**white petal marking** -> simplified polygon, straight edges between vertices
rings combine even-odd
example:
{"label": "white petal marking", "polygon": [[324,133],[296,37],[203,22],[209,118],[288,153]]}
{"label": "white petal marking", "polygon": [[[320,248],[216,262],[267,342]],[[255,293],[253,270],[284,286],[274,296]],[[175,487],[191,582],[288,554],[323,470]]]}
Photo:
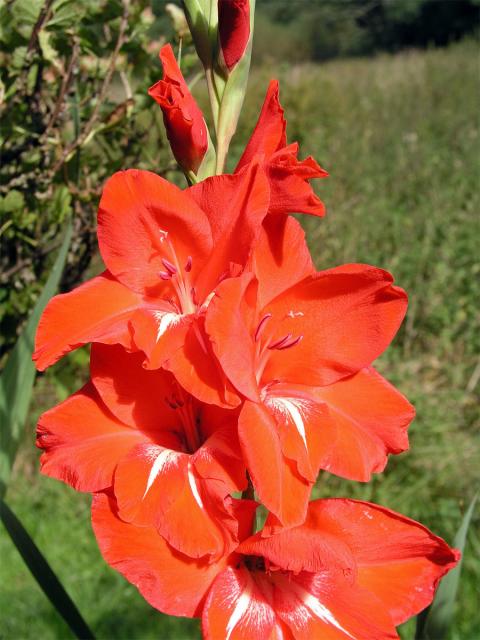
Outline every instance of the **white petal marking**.
{"label": "white petal marking", "polygon": [[184,316],[183,314],[179,314],[172,312],[168,312],[158,311],[154,313],[154,317],[159,323],[156,340],[158,342],[164,333],[171,327],[176,325],[180,323]]}
{"label": "white petal marking", "polygon": [[174,462],[176,458],[179,454],[177,452],[167,449],[163,449],[159,455],[155,458],[151,468],[147,482],[146,488],[144,493],[142,499],[143,500],[150,489],[153,483],[164,467]]}
{"label": "white petal marking", "polygon": [[199,493],[195,478],[189,462],[187,474],[189,485],[195,500],[201,509],[205,509],[204,508],[203,502]]}
{"label": "white petal marking", "polygon": [[229,640],[232,633],[234,629],[240,620],[246,612],[249,606],[251,599],[251,594],[252,590],[250,584],[247,584],[244,590],[239,597],[235,607],[229,620],[227,625],[226,632],[227,630],[226,640]]}
{"label": "white petal marking", "polygon": [[305,409],[304,403],[299,400],[295,399],[280,397],[270,397],[268,403],[285,416],[290,417],[303,441],[306,449],[308,451],[304,421],[301,411],[301,409]]}
{"label": "white petal marking", "polygon": [[354,639],[355,637],[346,630],[337,620],[331,611],[322,604],[317,597],[305,590],[299,585],[292,582],[291,587],[302,602],[309,609],[319,618],[323,621],[337,628],[349,637]]}

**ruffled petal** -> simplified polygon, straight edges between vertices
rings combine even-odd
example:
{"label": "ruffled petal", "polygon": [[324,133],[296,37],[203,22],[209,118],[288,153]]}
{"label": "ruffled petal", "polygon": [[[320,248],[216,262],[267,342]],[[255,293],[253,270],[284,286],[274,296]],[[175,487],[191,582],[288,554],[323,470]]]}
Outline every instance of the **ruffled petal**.
{"label": "ruffled petal", "polygon": [[325,500],[312,503],[312,512],[318,512],[318,525],[329,530],[349,545],[355,557],[358,572],[357,579],[359,585],[374,594],[391,616],[394,624],[398,625],[431,604],[439,579],[457,564],[460,556],[459,552],[451,548],[440,538],[431,533],[426,527],[404,516],[374,504],[350,500]]}
{"label": "ruffled petal", "polygon": [[114,174],[105,185],[98,212],[98,238],[101,255],[108,269],[124,284],[134,291],[150,297],[158,296],[171,289],[169,280],[162,280],[159,274],[165,271],[164,260],[168,260],[180,273],[191,257],[190,277],[193,281],[202,270],[212,250],[212,238],[209,224],[205,214],[188,194],[154,173],[138,170],[128,170]]}
{"label": "ruffled petal", "polygon": [[102,403],[93,385],[89,383],[79,391],[57,406],[44,413],[40,418],[37,431],[37,446],[44,450],[41,459],[41,470],[45,475],[56,478],[69,484],[79,491],[99,491],[112,486],[114,472],[119,460],[136,445],[147,440],[147,435],[136,429],[132,429],[115,418]]}
{"label": "ruffled petal", "polygon": [[158,533],[153,527],[140,527],[123,521],[116,515],[115,502],[103,494],[97,494],[94,498],[92,508],[92,522],[95,535],[104,559],[130,582],[136,586],[142,595],[152,606],[166,614],[180,616],[195,617],[201,614],[205,597],[216,575],[224,569],[227,561],[223,558],[216,562],[209,563],[208,559],[194,559],[175,551]]}
{"label": "ruffled petal", "polygon": [[272,340],[290,334],[294,337],[302,335],[303,339],[291,349],[281,350],[272,350],[263,377],[264,381],[280,380],[313,386],[324,386],[354,373],[367,366],[385,350],[395,335],[405,315],[407,300],[405,292],[392,284],[393,278],[388,272],[370,266],[351,264],[321,272],[304,280],[279,296],[264,309],[273,315],[269,326],[273,331]]}
{"label": "ruffled petal", "polygon": [[328,176],[327,172],[319,166],[317,162],[310,156],[303,160],[298,160],[298,144],[294,143],[277,152],[269,161],[267,167],[267,173],[271,189],[271,195],[269,213],[274,214],[303,213],[323,217],[326,212],[325,205],[315,193],[309,181],[315,178],[324,178]]}
{"label": "ruffled petal", "polygon": [[298,159],[298,143],[287,145],[286,136],[286,123],[283,109],[280,104],[278,93],[278,84],[277,80],[271,80],[267,93],[257,124],[244,152],[236,168],[236,172],[250,163],[257,156],[263,159],[271,190],[269,214],[303,213],[320,216],[325,215],[325,207],[323,203],[314,192],[309,182],[312,178],[322,178],[328,176],[327,172],[321,168],[313,158],[309,157],[302,161]]}
{"label": "ruffled petal", "polygon": [[336,443],[323,463],[322,468],[340,476],[359,481],[368,481],[373,473],[379,473],[385,468],[388,454],[397,454],[408,449],[408,440],[407,429],[415,414],[415,410],[408,400],[370,366],[351,376],[326,387],[318,387],[315,391],[316,397],[327,405],[331,417],[337,427]]}
{"label": "ruffled petal", "polygon": [[48,304],[41,318],[36,334],[33,358],[38,369],[42,371],[70,351],[90,342],[100,342],[108,344],[121,344],[127,348],[133,348],[129,327],[129,321],[134,313],[143,303],[141,297],[120,283],[107,271],[81,285],[69,293],[55,296]]}

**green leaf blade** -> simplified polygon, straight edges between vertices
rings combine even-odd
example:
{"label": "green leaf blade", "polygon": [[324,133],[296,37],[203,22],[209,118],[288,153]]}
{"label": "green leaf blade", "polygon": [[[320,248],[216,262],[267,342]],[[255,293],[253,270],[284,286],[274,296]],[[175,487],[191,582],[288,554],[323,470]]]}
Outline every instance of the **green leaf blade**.
{"label": "green leaf blade", "polygon": [[30,405],[36,372],[32,357],[35,332],[42,313],[47,303],[57,290],[65,263],[72,236],[72,225],[68,222],[63,241],[51,272],[30,316],[9,357],[0,378],[0,420],[1,424],[0,461],[0,496],[4,495],[7,487],[11,471]]}
{"label": "green leaf blade", "polygon": [[59,614],[70,628],[75,637],[84,640],[93,640],[94,636],[70,597],[44,557],[20,521],[3,500],[0,500],[0,517],[9,535],[30,571],[45,594]]}
{"label": "green leaf blade", "polygon": [[449,572],[442,580],[437,590],[434,600],[428,609],[418,616],[417,623],[417,628],[415,636],[416,640],[445,640],[451,627],[453,619],[456,599],[459,585],[468,530],[470,525],[478,495],[478,492],[472,499],[455,536],[453,546],[462,553],[462,557],[456,567]]}

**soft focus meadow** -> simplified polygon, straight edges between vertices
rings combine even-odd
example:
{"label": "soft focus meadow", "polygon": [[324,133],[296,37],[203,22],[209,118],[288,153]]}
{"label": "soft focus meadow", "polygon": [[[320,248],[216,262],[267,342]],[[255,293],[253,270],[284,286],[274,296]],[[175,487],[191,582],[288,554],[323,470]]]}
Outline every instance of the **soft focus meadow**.
{"label": "soft focus meadow", "polygon": [[[377,362],[379,370],[415,404],[418,415],[411,428],[411,451],[391,460],[385,473],[367,485],[352,483],[322,474],[315,496],[350,496],[377,502],[418,520],[451,543],[467,505],[478,487],[479,439],[478,384],[480,376],[480,334],[476,309],[480,295],[479,140],[478,101],[478,46],[470,40],[444,48],[294,66],[264,61],[251,75],[248,96],[232,151],[232,161],[238,157],[256,118],[270,77],[278,77],[287,118],[289,141],[299,140],[303,156],[311,153],[332,175],[315,186],[328,208],[326,219],[309,219],[305,224],[318,269],[349,262],[366,262],[387,268],[410,295],[408,317],[392,346]],[[81,385],[87,374],[88,353],[80,350],[38,379],[26,434],[17,457],[7,499],[53,567],[98,638],[173,639],[199,638],[198,622],[168,618],[151,609],[131,586],[102,561],[89,525],[89,499],[56,481],[39,475],[37,453],[33,445],[37,415]],[[44,640],[70,637],[70,633],[37,586],[2,528],[0,533],[2,637],[6,640],[36,638]],[[479,528],[470,527],[452,640],[478,639]],[[414,638],[412,622],[402,629],[405,638]],[[207,105],[200,85],[195,87],[200,103]],[[153,129],[149,145],[156,145],[158,131]],[[101,268],[97,257],[89,270],[94,273]],[[141,167],[156,170],[143,157]]]}

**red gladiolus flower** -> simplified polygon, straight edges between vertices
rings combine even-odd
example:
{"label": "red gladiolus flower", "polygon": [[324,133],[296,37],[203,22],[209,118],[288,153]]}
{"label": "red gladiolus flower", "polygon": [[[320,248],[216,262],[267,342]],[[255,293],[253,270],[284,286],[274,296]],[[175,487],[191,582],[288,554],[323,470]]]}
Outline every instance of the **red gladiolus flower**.
{"label": "red gladiolus flower", "polygon": [[[385,271],[366,265],[347,265],[306,276],[311,270],[301,233],[296,223],[288,221],[275,243],[272,236],[261,236],[254,260],[257,279],[245,272],[240,278],[228,279],[218,286],[206,314],[206,329],[223,370],[233,385],[246,399],[240,413],[238,429],[243,455],[260,499],[286,526],[299,525],[305,517],[310,491],[320,468],[357,480],[369,480],[371,473],[383,470],[389,453],[397,453],[408,448],[406,429],[414,414],[409,402],[371,368],[371,364],[386,348],[396,333],[406,311],[406,294],[393,284],[391,276]],[[299,276],[297,281],[287,277],[283,283],[278,276],[296,261],[292,271]]]}
{"label": "red gladiolus flower", "polygon": [[221,51],[225,64],[229,71],[235,66],[242,57],[244,53],[250,37],[250,5],[249,0],[218,0],[218,22],[219,36]]}
{"label": "red gladiolus flower", "polygon": [[311,156],[302,161],[298,161],[298,143],[287,145],[286,134],[286,122],[284,116],[284,111],[279,102],[279,93],[278,81],[272,80],[269,85],[266,96],[258,121],[236,169],[238,171],[252,161],[255,156],[263,157],[270,184],[271,198],[269,212],[273,214],[302,213],[320,216],[325,215],[325,207],[322,201],[317,197],[309,183],[310,179],[327,177],[328,173],[318,165]]}
{"label": "red gladiolus flower", "polygon": [[34,356],[38,369],[44,369],[70,350],[88,342],[117,343],[131,351],[143,349],[147,358],[146,366],[150,368],[166,367],[174,373],[181,385],[205,402],[230,406],[240,402],[213,358],[203,327],[203,318],[216,286],[224,278],[240,273],[249,259],[269,204],[268,181],[260,165],[252,165],[237,175],[212,177],[185,191],[150,172],[131,170],[115,174],[105,185],[98,213],[98,232],[99,246],[107,271],[67,294],[56,296],[47,306],[38,327]]}
{"label": "red gladiolus flower", "polygon": [[162,370],[147,371],[141,366],[142,354],[128,354],[122,347],[96,344],[92,346],[91,365],[91,382],[63,403],[45,413],[39,420],[37,445],[44,450],[41,460],[43,473],[67,482],[78,490],[96,492],[111,488],[116,496],[120,517],[125,521],[144,526],[153,526],[171,545],[192,557],[212,556],[219,557],[229,551],[237,540],[237,522],[233,515],[230,492],[246,489],[245,465],[239,456],[236,426],[238,413],[224,410],[200,403],[183,391],[170,373]]}
{"label": "red gladiolus flower", "polygon": [[170,144],[174,155],[178,163],[184,170],[196,173],[208,149],[208,130],[202,113],[190,92],[177,63],[171,46],[168,44],[162,47],[159,56],[163,66],[164,75],[162,79],[152,86],[148,92],[162,108],[164,122]]}
{"label": "red gladiolus flower", "polygon": [[247,538],[253,503],[240,501],[235,507],[243,540],[231,555],[215,562],[193,561],[182,554],[174,553],[153,528],[128,525],[118,518],[114,501],[99,493],[94,499],[92,518],[95,534],[105,559],[135,585],[151,605],[171,615],[202,616],[203,633],[207,640],[263,640],[267,638],[292,638],[296,640],[319,638],[369,640],[391,640],[398,637],[394,628],[431,603],[439,579],[458,562],[459,553],[418,523],[379,506],[364,502],[338,499],[318,500],[310,504],[305,524],[292,529],[281,529],[273,516],[269,516],[262,531]]}

